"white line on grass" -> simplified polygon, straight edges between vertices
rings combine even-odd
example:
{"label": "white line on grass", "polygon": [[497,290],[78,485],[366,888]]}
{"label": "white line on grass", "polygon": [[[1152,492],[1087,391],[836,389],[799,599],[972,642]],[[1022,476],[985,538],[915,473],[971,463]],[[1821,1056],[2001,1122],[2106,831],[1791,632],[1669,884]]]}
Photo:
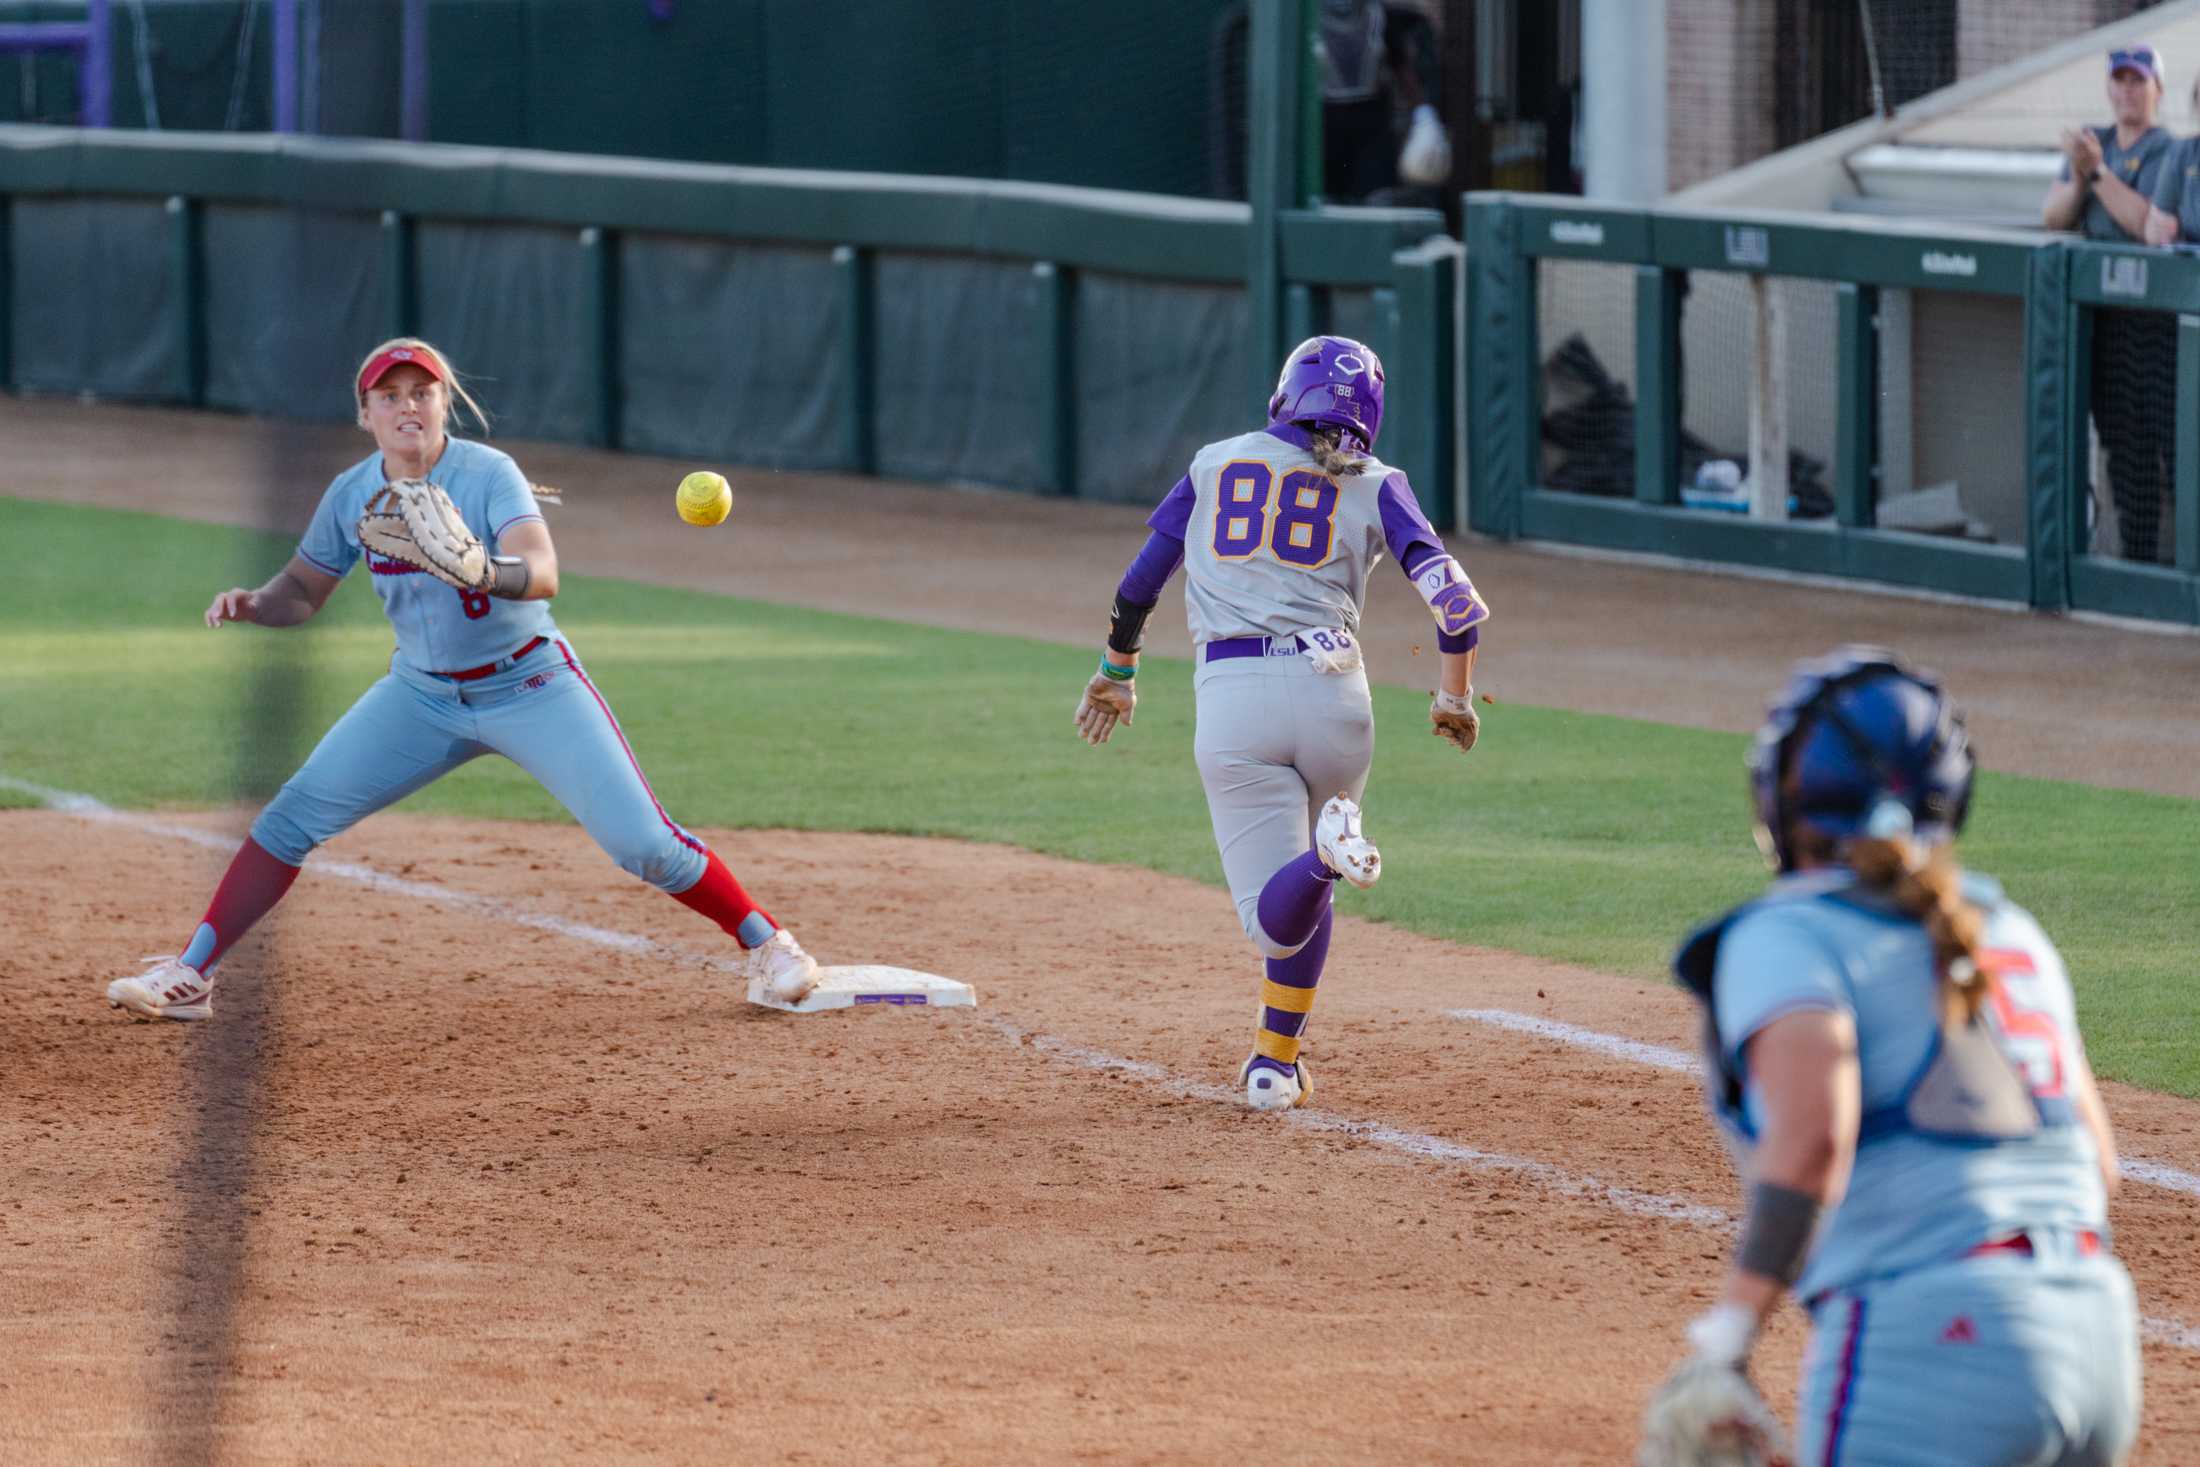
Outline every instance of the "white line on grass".
{"label": "white line on grass", "polygon": [[[1726,1210],[1621,1186],[1542,1162],[1486,1151],[1430,1135],[1320,1111],[1292,1110],[1282,1120],[1300,1129],[1349,1136],[1409,1156],[1522,1177],[1560,1194],[1600,1202],[1624,1213],[1731,1231],[1736,1223]],[[388,875],[361,864],[324,860],[313,862],[310,872],[428,901],[622,952],[653,954],[739,971],[729,959],[685,950],[653,939],[527,911],[493,899]],[[1233,1105],[1241,1102],[1235,1088],[1190,1080],[1155,1064],[1112,1055],[1047,1034],[1030,1032],[999,1016],[982,1015],[996,1031],[1047,1056],[1083,1068],[1117,1073],[1183,1098]],[[115,811],[90,796],[55,790],[0,773],[0,787],[27,794],[59,812],[225,851],[234,851],[240,842],[218,833]],[[2185,1350],[2200,1352],[2200,1330],[2175,1320],[2143,1318],[2145,1337]],[[1539,1033],[1575,1027],[1511,1014],[1512,1027]],[[1598,1034],[1599,1039],[1687,1062],[1681,1053]],[[1505,1011],[1459,1010],[1455,1017],[1476,1018]]]}
{"label": "white line on grass", "polygon": [[[1547,1039],[1632,1062],[1695,1075],[1703,1073],[1701,1061],[1684,1051],[1648,1044],[1554,1020],[1502,1010],[1486,1009],[1447,1010],[1447,1016]],[[2200,1197],[2200,1176],[2165,1164],[2134,1158],[2122,1158],[2120,1171],[2127,1180]]]}

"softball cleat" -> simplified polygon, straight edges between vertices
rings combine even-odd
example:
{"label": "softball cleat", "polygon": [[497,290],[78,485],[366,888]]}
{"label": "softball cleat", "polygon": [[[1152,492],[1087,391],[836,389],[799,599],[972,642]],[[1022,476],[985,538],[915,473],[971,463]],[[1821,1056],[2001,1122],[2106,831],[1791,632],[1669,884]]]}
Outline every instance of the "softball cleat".
{"label": "softball cleat", "polygon": [[1243,1089],[1248,1107],[1258,1111],[1281,1111],[1303,1106],[1311,1094],[1311,1075],[1303,1059],[1294,1062],[1291,1073],[1286,1074],[1267,1065],[1255,1065],[1258,1055],[1250,1056],[1241,1066],[1237,1081]]}
{"label": "softball cleat", "polygon": [[818,983],[818,964],[803,949],[788,930],[780,928],[764,943],[748,954],[750,975],[761,980],[766,995],[777,1003],[797,1004],[807,997]]}
{"label": "softball cleat", "polygon": [[147,966],[143,973],[114,980],[105,990],[108,1003],[141,1018],[189,1021],[211,1019],[212,981],[176,958],[163,956],[143,959]]}
{"label": "softball cleat", "polygon": [[1353,886],[1363,889],[1374,885],[1381,873],[1381,859],[1378,849],[1362,833],[1360,808],[1347,795],[1341,793],[1324,803],[1315,828],[1315,848],[1326,866]]}

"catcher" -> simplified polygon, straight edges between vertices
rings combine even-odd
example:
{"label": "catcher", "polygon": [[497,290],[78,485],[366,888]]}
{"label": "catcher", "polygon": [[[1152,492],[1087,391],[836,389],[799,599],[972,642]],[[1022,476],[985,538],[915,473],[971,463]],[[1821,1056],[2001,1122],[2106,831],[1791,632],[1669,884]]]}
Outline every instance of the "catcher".
{"label": "catcher", "polygon": [[750,956],[744,966],[775,998],[798,1002],[816,984],[814,960],[746,892],[722,861],[659,806],[611,711],[549,613],[559,582],[558,558],[532,488],[508,454],[447,433],[455,399],[486,429],[486,418],[443,354],[425,341],[402,337],[374,349],[355,376],[357,419],[378,450],[334,479],[288,566],[258,589],[233,588],[216,596],[204,615],[210,629],[232,621],[292,627],[314,616],[362,558],[397,636],[390,668],[327,733],[302,767],[259,814],[183,952],[108,985],[107,1001],[141,1018],[209,1019],[215,967],[227,950],[286,893],[313,848],[475,757],[503,754],[543,783],[620,866],[722,926]]}
{"label": "catcher", "polygon": [[[2141,1414],[2138,1327],[2132,1281],[2108,1249],[2107,1200],[2119,1181],[2114,1142],[2079,1036],[2064,962],[2032,917],[1986,879],[1961,872],[1950,852],[1968,809],[1974,768],[1961,716],[1937,683],[1880,648],[1852,647],[1800,666],[1757,737],[1749,768],[1761,844],[1780,874],[1766,893],[1692,934],[1675,963],[1682,983],[1705,1004],[1711,1108],[1743,1156],[1750,1206],[1721,1301],[1689,1328],[1693,1354],[1649,1406],[1642,1467],[1791,1462],[1878,1467],[2114,1467],[2132,1448]],[[1791,1288],[1809,1309],[1814,1333],[1802,1381],[1797,1454],[1742,1372],[1759,1326]]]}

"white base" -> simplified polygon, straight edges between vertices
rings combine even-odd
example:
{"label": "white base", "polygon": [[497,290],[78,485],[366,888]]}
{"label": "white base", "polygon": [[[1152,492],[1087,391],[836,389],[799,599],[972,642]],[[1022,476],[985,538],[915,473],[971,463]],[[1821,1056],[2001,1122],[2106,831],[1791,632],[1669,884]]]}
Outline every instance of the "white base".
{"label": "white base", "polygon": [[746,999],[752,1004],[799,1014],[871,1005],[949,1007],[975,1007],[974,990],[966,983],[933,974],[884,965],[850,965],[819,968],[817,986],[798,1004],[790,1004],[765,996],[761,979],[750,980]]}

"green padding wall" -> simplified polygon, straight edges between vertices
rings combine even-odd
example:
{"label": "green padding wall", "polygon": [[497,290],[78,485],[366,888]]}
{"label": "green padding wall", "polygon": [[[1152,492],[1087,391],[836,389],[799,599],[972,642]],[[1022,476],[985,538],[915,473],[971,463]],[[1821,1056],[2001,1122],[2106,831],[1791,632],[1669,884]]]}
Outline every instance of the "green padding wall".
{"label": "green padding wall", "polygon": [[980,0],[681,0],[671,23],[652,22],[641,0],[438,0],[432,7],[431,136],[446,141],[802,168],[853,169],[1047,181],[1184,194],[1206,193],[1212,31],[1233,0],[1117,0],[1102,6]]}
{"label": "green padding wall", "polygon": [[268,415],[345,421],[353,416],[352,374],[359,360],[383,337],[386,318],[380,234],[375,216],[256,207],[209,205],[204,212],[204,272],[207,331],[207,397],[210,405]]}
{"label": "green padding wall", "polygon": [[876,262],[876,423],[878,468],[882,475],[969,481],[1028,489],[1041,485],[1046,475],[1040,423],[1048,379],[1039,350],[1039,284],[1028,264],[935,257],[885,257]]}
{"label": "green padding wall", "polygon": [[840,423],[846,406],[837,354],[844,310],[830,258],[825,251],[749,246],[683,236],[628,235],[620,241],[618,285],[622,321],[617,357],[623,386],[623,446],[632,450],[712,461],[785,467],[828,467],[840,465]]}
{"label": "green padding wall", "polygon": [[176,292],[171,268],[172,220],[161,203],[88,198],[63,200],[17,199],[13,205],[13,281],[12,304],[14,384],[19,390],[93,394],[119,399],[157,399],[170,396],[175,378]]}
{"label": "green padding wall", "polygon": [[[1114,0],[1105,6],[990,0],[678,0],[672,22],[654,22],[642,0],[434,0],[430,7],[430,131],[434,141],[785,167],[872,170],[1055,182],[1193,195],[1208,193],[1214,26],[1235,0]],[[165,129],[222,130],[234,112],[245,132],[271,126],[269,0],[156,0],[145,7],[159,120]],[[307,77],[305,127],[335,135],[392,137],[398,129],[398,0],[323,0],[317,118]],[[74,121],[78,98],[74,61],[51,52],[33,60],[29,88],[13,56],[0,69],[0,121]],[[114,5],[116,126],[139,127],[145,121],[130,4]],[[78,20],[82,3],[0,3],[0,21]],[[240,50],[248,3],[253,29]]]}
{"label": "green padding wall", "polygon": [[1079,496],[1136,503],[1157,503],[1188,467],[1193,454],[1207,442],[1259,426],[1245,419],[1245,386],[1251,371],[1246,348],[1251,334],[1248,305],[1243,290],[1136,280],[1090,272],[1080,275],[1075,328],[1075,391],[1078,419]]}
{"label": "green padding wall", "polygon": [[423,222],[418,226],[419,333],[445,350],[491,417],[498,435],[575,441],[583,436],[592,411],[594,368],[581,344],[587,339],[583,313],[584,259],[574,231],[556,228]]}

